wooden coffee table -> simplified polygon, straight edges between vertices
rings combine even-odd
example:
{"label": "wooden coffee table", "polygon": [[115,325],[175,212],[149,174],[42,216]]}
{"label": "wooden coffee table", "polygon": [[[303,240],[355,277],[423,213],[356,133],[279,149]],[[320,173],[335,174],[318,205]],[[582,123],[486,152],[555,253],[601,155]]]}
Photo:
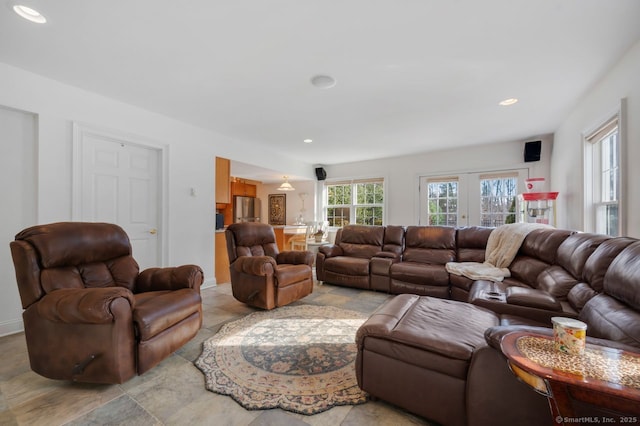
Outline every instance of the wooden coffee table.
{"label": "wooden coffee table", "polygon": [[640,354],[587,343],[584,355],[569,355],[555,350],[553,337],[527,332],[514,332],[505,335],[501,343],[501,350],[508,359],[509,366],[516,376],[539,392],[547,396],[555,425],[562,424],[571,424],[592,423],[594,419],[576,419],[571,400],[578,400],[620,413],[625,414],[616,417],[598,419],[599,423],[632,424],[640,423]]}

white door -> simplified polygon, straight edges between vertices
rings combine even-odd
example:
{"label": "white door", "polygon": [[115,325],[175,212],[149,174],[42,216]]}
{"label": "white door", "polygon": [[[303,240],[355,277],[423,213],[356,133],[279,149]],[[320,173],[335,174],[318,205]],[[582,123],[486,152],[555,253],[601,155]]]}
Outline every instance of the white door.
{"label": "white door", "polygon": [[81,138],[81,156],[80,220],[87,221],[116,223],[126,231],[131,241],[134,257],[142,269],[155,266],[161,266],[159,228],[159,167],[160,155],[157,149],[138,145],[94,132],[83,131]]}
{"label": "white door", "polygon": [[512,170],[476,173],[465,173],[440,176],[420,177],[420,225],[429,225],[467,226],[468,225],[497,226],[517,220],[516,203],[516,196],[525,190],[524,181],[528,176],[528,169],[517,169]]}

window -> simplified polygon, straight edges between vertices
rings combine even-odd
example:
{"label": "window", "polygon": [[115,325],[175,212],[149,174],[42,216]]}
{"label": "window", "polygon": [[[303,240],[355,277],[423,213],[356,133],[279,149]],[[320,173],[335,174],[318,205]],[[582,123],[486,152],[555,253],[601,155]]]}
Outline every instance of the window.
{"label": "window", "polygon": [[480,202],[481,226],[487,226],[494,227],[509,223],[516,223],[516,201],[518,186],[518,176],[515,172],[514,174],[484,175],[480,175]]}
{"label": "window", "polygon": [[384,183],[383,179],[370,179],[366,180],[360,180],[325,183],[325,214],[330,226],[341,227],[350,223],[366,225],[382,225],[384,221]]}
{"label": "window", "polygon": [[420,177],[420,224],[452,226],[458,226],[479,225],[493,227],[517,222],[517,195],[525,190],[524,180],[528,177],[528,169],[490,171],[475,173],[462,173],[457,175]]}
{"label": "window", "polygon": [[429,179],[427,182],[428,212],[428,225],[434,225],[457,226],[458,220],[458,179],[454,177],[450,178]]}
{"label": "window", "polygon": [[615,236],[621,235],[621,211],[620,207],[621,197],[621,148],[618,116],[616,115],[585,138],[586,143],[585,156],[585,174],[587,181],[585,187],[585,199],[587,203],[587,215],[586,228],[595,232]]}

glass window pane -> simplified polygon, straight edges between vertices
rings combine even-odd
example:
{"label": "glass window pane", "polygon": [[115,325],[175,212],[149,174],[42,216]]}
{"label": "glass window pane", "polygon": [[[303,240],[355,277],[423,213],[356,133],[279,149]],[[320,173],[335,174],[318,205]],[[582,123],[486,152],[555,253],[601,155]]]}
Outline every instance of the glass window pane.
{"label": "glass window pane", "polygon": [[447,225],[456,226],[457,222],[457,207],[458,181],[449,181],[447,182],[433,182],[428,184],[428,223],[432,225]]}
{"label": "glass window pane", "polygon": [[517,193],[517,177],[507,177],[499,178],[483,179],[480,182],[481,195],[480,199],[481,219],[481,225],[494,227],[507,223],[511,223],[515,222],[515,205]]}
{"label": "glass window pane", "polygon": [[618,129],[614,128],[609,134],[599,140],[593,141],[593,151],[595,160],[592,165],[592,174],[594,191],[592,195],[594,216],[595,216],[595,231],[612,236],[619,236],[620,218],[619,204],[620,196],[620,178],[619,137]]}
{"label": "glass window pane", "polygon": [[383,182],[359,182],[361,183],[330,185],[326,185],[327,196],[326,215],[329,222],[330,226],[340,227],[348,224],[351,222],[365,224],[382,224],[383,218],[383,207],[381,206],[384,202]]}

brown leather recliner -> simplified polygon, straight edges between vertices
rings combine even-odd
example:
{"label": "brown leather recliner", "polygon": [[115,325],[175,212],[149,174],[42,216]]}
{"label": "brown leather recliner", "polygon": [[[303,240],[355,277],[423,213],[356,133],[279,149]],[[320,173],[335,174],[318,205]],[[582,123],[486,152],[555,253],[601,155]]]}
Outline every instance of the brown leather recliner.
{"label": "brown leather recliner", "polygon": [[130,241],[123,229],[116,225],[104,223],[63,222],[31,227],[20,232],[10,244],[22,304],[25,333],[31,368],[37,373],[47,378],[95,383],[121,383],[150,369],[194,337],[202,325],[202,313],[200,287],[203,281],[203,273],[199,266],[192,265],[164,268],[150,268],[139,273],[139,266],[133,258]]}
{"label": "brown leather recliner", "polygon": [[308,251],[288,251],[278,252],[274,230],[270,225],[250,222],[232,224],[225,230],[230,267],[230,273],[233,296],[239,301],[258,308],[269,309],[286,305],[302,298],[313,292],[313,280],[312,267],[314,258],[312,253]]}

